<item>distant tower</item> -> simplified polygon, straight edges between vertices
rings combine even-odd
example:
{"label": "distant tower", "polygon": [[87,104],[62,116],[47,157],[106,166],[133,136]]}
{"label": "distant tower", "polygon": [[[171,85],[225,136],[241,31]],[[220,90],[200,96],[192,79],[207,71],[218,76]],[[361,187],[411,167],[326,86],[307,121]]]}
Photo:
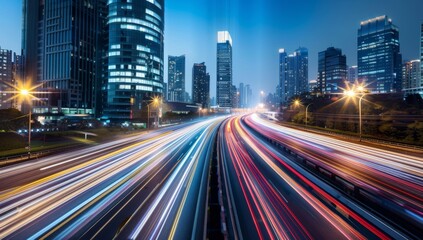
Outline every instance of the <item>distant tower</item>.
{"label": "distant tower", "polygon": [[342,54],[342,50],[334,47],[328,47],[326,51],[319,52],[318,57],[318,71],[317,88],[319,93],[324,94],[338,93],[343,92],[343,89],[345,89],[345,81],[347,80],[347,76],[346,71],[347,71],[346,60],[346,56]]}
{"label": "distant tower", "polygon": [[175,102],[184,102],[187,100],[185,96],[185,54],[180,56],[169,56],[168,59],[168,101]]}
{"label": "distant tower", "polygon": [[421,45],[420,52],[420,56],[421,72],[421,76],[423,79],[423,22],[421,25],[421,30],[420,45]]}
{"label": "distant tower", "polygon": [[357,81],[358,81],[358,67],[356,66],[352,66],[348,68],[347,73],[347,79],[349,83],[353,83]]}
{"label": "distant tower", "polygon": [[280,91],[279,95],[282,104],[287,104],[290,98],[296,95],[299,95],[303,93],[308,92],[308,52],[307,48],[299,48],[293,53],[288,55],[285,51],[285,49],[279,49],[279,87]]}
{"label": "distant tower", "polygon": [[217,86],[217,104],[220,107],[232,108],[232,45],[232,39],[228,31],[218,31],[217,52],[217,82],[216,80]]}
{"label": "distant tower", "polygon": [[398,27],[393,24],[391,19],[386,16],[382,16],[361,22],[360,28],[358,31],[358,37],[357,42],[358,50],[357,54],[358,60],[358,77],[360,81],[366,81],[368,89],[373,92],[384,93],[397,92],[401,91],[402,80],[401,76],[402,62],[402,58],[400,53],[399,32]]}
{"label": "distant tower", "polygon": [[[12,52],[11,50],[1,49],[1,46],[0,49],[0,91],[9,91],[13,90],[13,69]],[[10,101],[12,96],[11,94],[1,92],[0,95],[0,109],[4,109],[11,108],[13,105],[12,101]]]}
{"label": "distant tower", "polygon": [[411,61],[405,62],[403,65],[403,70],[402,77],[403,75],[402,89],[411,89],[418,88],[422,87],[421,74],[421,61],[419,60],[413,60]]}
{"label": "distant tower", "polygon": [[197,103],[202,105],[202,108],[208,108],[210,105],[210,76],[208,72],[207,74],[207,68],[204,62],[202,63],[196,63],[193,65],[193,69],[192,82],[193,80],[192,89],[192,97],[193,103]]}

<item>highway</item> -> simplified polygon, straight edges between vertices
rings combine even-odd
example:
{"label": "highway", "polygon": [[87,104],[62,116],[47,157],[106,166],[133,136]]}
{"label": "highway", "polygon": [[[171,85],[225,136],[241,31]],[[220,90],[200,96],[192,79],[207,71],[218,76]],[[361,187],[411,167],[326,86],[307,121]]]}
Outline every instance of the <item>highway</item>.
{"label": "highway", "polygon": [[[226,121],[221,127],[218,138],[219,156],[219,161],[222,173],[223,188],[228,196],[224,205],[227,210],[228,225],[233,233],[233,238],[258,239],[376,239],[405,239],[409,237],[404,233],[355,202],[349,196],[332,185],[317,177],[294,160],[291,154],[283,153],[261,135],[270,136],[274,139],[278,139],[293,130],[283,128],[268,121],[264,120],[253,114],[245,117],[234,117]],[[302,137],[310,134],[302,132],[296,132],[289,136],[296,139],[288,143],[289,146],[297,146],[305,141]],[[336,162],[338,158],[325,153],[329,153],[327,144],[319,147],[325,151],[321,156],[333,157],[332,162]],[[423,192],[415,192],[417,198]],[[332,143],[332,139],[326,139],[327,143]],[[338,147],[344,146],[345,142]]]}
{"label": "highway", "polygon": [[[423,159],[415,155],[408,155],[329,137],[281,126],[255,114],[210,118],[129,136],[115,141],[0,168],[0,239],[205,239],[210,218],[208,201],[211,193],[219,203],[212,226],[221,226],[222,235],[231,239],[417,239],[423,235]],[[216,181],[218,190],[211,192],[209,183],[212,176]],[[211,177],[212,166],[217,166]]]}
{"label": "highway", "polygon": [[[262,139],[269,144],[268,149],[293,159],[294,165],[301,167],[313,175],[339,190],[346,198],[351,199],[365,209],[355,212],[371,212],[371,216],[380,219],[384,224],[377,221],[371,221],[386,232],[410,238],[419,238],[423,233],[423,157],[419,156],[402,154],[397,152],[368,146],[354,142],[339,140],[329,137],[284,127],[267,120],[262,119],[257,115],[253,114],[242,118],[243,125],[248,131],[253,132],[256,139]],[[388,229],[396,229],[392,232]],[[350,202],[347,206],[352,207]]]}
{"label": "highway", "polygon": [[205,231],[208,170],[216,132],[222,119],[217,118],[154,131],[149,133],[96,146],[86,149],[49,157],[0,169],[0,239],[43,239],[47,238],[62,239],[78,238],[83,239],[105,239],[176,238],[181,239],[202,238]]}

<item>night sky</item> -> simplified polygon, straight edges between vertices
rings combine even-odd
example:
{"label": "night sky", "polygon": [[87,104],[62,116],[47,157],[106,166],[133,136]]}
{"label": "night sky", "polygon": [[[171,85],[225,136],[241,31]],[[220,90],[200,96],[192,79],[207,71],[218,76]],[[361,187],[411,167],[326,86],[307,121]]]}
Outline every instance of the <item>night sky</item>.
{"label": "night sky", "polygon": [[[420,25],[423,21],[423,0],[417,0],[288,0],[166,0],[165,49],[165,56],[166,68],[168,55],[186,55],[186,74],[187,92],[191,93],[191,84],[192,66],[194,62],[205,62],[211,75],[211,96],[215,96],[216,70],[216,36],[218,30],[229,30],[233,38],[234,64],[234,72],[233,81],[237,86],[241,82],[252,84],[253,94],[257,96],[260,90],[273,93],[278,82],[278,48],[284,48],[290,53],[300,46],[309,48],[309,79],[315,79],[317,74],[317,54],[328,47],[333,46],[342,49],[347,56],[348,65],[356,65],[356,43],[357,31],[361,21],[382,15],[388,15],[400,29],[400,37],[401,51],[405,60],[417,59],[419,54]],[[0,47],[19,52],[21,39],[21,0],[0,0]],[[167,81],[167,71],[165,71],[165,81]]]}

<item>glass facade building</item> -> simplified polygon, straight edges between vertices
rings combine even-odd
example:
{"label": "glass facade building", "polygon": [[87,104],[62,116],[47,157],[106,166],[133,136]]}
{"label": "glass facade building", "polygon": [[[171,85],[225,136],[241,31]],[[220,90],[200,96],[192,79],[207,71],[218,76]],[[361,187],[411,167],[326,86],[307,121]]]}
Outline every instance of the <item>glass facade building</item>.
{"label": "glass facade building", "polygon": [[185,55],[180,56],[169,56],[168,59],[168,96],[166,100],[174,102],[183,102],[187,101],[185,94]]}
{"label": "glass facade building", "polygon": [[353,83],[357,81],[358,81],[358,67],[356,66],[352,66],[348,68],[347,77],[348,82]]}
{"label": "glass facade building", "polygon": [[210,76],[208,72],[207,74],[207,68],[204,62],[202,63],[195,63],[193,66],[193,73],[192,77],[193,81],[192,88],[192,97],[193,103],[201,104],[203,109],[204,108],[208,108],[210,105]]}
{"label": "glass facade building", "polygon": [[279,78],[280,100],[283,105],[289,104],[289,100],[294,96],[299,95],[308,91],[308,49],[301,47],[291,54],[287,54],[286,49],[279,49]]}
{"label": "glass facade building", "polygon": [[421,25],[421,29],[420,44],[420,57],[421,71],[421,75],[423,78],[423,22]]}
{"label": "glass facade building", "polygon": [[164,57],[163,33],[164,29],[164,0],[148,0],[144,1],[126,0],[108,0],[107,4],[108,8],[108,17],[107,24],[108,30],[107,79],[105,89],[105,107],[103,117],[115,121],[123,121],[141,118],[141,113],[154,96],[162,96],[163,91]]}
{"label": "glass facade building", "polygon": [[106,0],[57,0],[31,1],[24,1],[23,45],[24,79],[35,84],[43,83],[42,87],[37,90],[49,92],[48,94],[40,94],[41,101],[34,102],[34,112],[42,113],[46,112],[72,114],[95,114],[98,101],[96,95],[98,84],[101,80],[101,47],[100,43],[103,39],[102,16],[104,19],[105,4]]}
{"label": "glass facade building", "polygon": [[398,27],[393,24],[391,19],[386,16],[382,16],[361,22],[360,28],[358,31],[358,37],[357,41],[358,51],[357,55],[358,59],[358,73],[359,81],[365,81],[368,89],[373,92],[384,93],[397,92],[401,91],[402,79],[401,75],[402,65],[402,58],[400,53],[399,32]]}
{"label": "glass facade building", "polygon": [[327,94],[338,93],[342,92],[345,88],[345,81],[347,81],[347,73],[346,56],[342,54],[342,49],[331,47],[324,51],[318,53],[318,68],[317,89],[320,94]]}
{"label": "glass facade building", "polygon": [[11,50],[1,49],[1,46],[0,49],[0,109],[4,109],[11,108],[13,105],[12,101],[10,101],[11,97],[14,97],[9,93],[7,93],[7,91],[12,91],[13,89],[14,84],[13,73],[13,67],[12,52]]}
{"label": "glass facade building", "polygon": [[232,108],[232,39],[228,31],[218,31],[217,54],[217,93],[216,91],[217,99],[217,106],[224,108]]}
{"label": "glass facade building", "polygon": [[419,60],[411,60],[413,61],[408,61],[403,64],[403,71],[402,75],[403,79],[402,85],[402,89],[407,89],[418,88],[423,87],[422,85],[421,78],[421,61]]}

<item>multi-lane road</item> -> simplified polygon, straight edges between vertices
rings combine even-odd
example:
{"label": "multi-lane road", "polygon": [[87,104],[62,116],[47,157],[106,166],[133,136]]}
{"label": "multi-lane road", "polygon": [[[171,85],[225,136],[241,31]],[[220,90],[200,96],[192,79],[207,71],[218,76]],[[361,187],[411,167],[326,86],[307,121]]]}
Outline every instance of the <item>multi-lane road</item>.
{"label": "multi-lane road", "polygon": [[207,188],[208,170],[217,127],[222,119],[213,119],[202,122],[187,124],[97,146],[81,151],[65,153],[36,161],[0,169],[0,239],[29,239],[52,238],[58,239],[81,238],[110,239],[116,237],[120,239],[155,238],[171,238],[186,239],[203,237],[206,213],[205,199]]}
{"label": "multi-lane road", "polygon": [[[411,156],[285,127],[261,118],[255,114],[242,116],[230,116],[189,123],[153,131],[80,150],[68,152],[6,167],[0,169],[0,239],[74,239],[205,239],[207,232],[208,221],[212,221],[208,209],[208,198],[214,196],[209,187],[210,178],[218,177],[221,213],[218,218],[223,236],[235,239],[360,239],[369,238],[396,239],[417,238],[422,235],[423,217],[423,159],[415,154]],[[210,176],[212,161],[216,161],[218,170],[216,176]]]}

